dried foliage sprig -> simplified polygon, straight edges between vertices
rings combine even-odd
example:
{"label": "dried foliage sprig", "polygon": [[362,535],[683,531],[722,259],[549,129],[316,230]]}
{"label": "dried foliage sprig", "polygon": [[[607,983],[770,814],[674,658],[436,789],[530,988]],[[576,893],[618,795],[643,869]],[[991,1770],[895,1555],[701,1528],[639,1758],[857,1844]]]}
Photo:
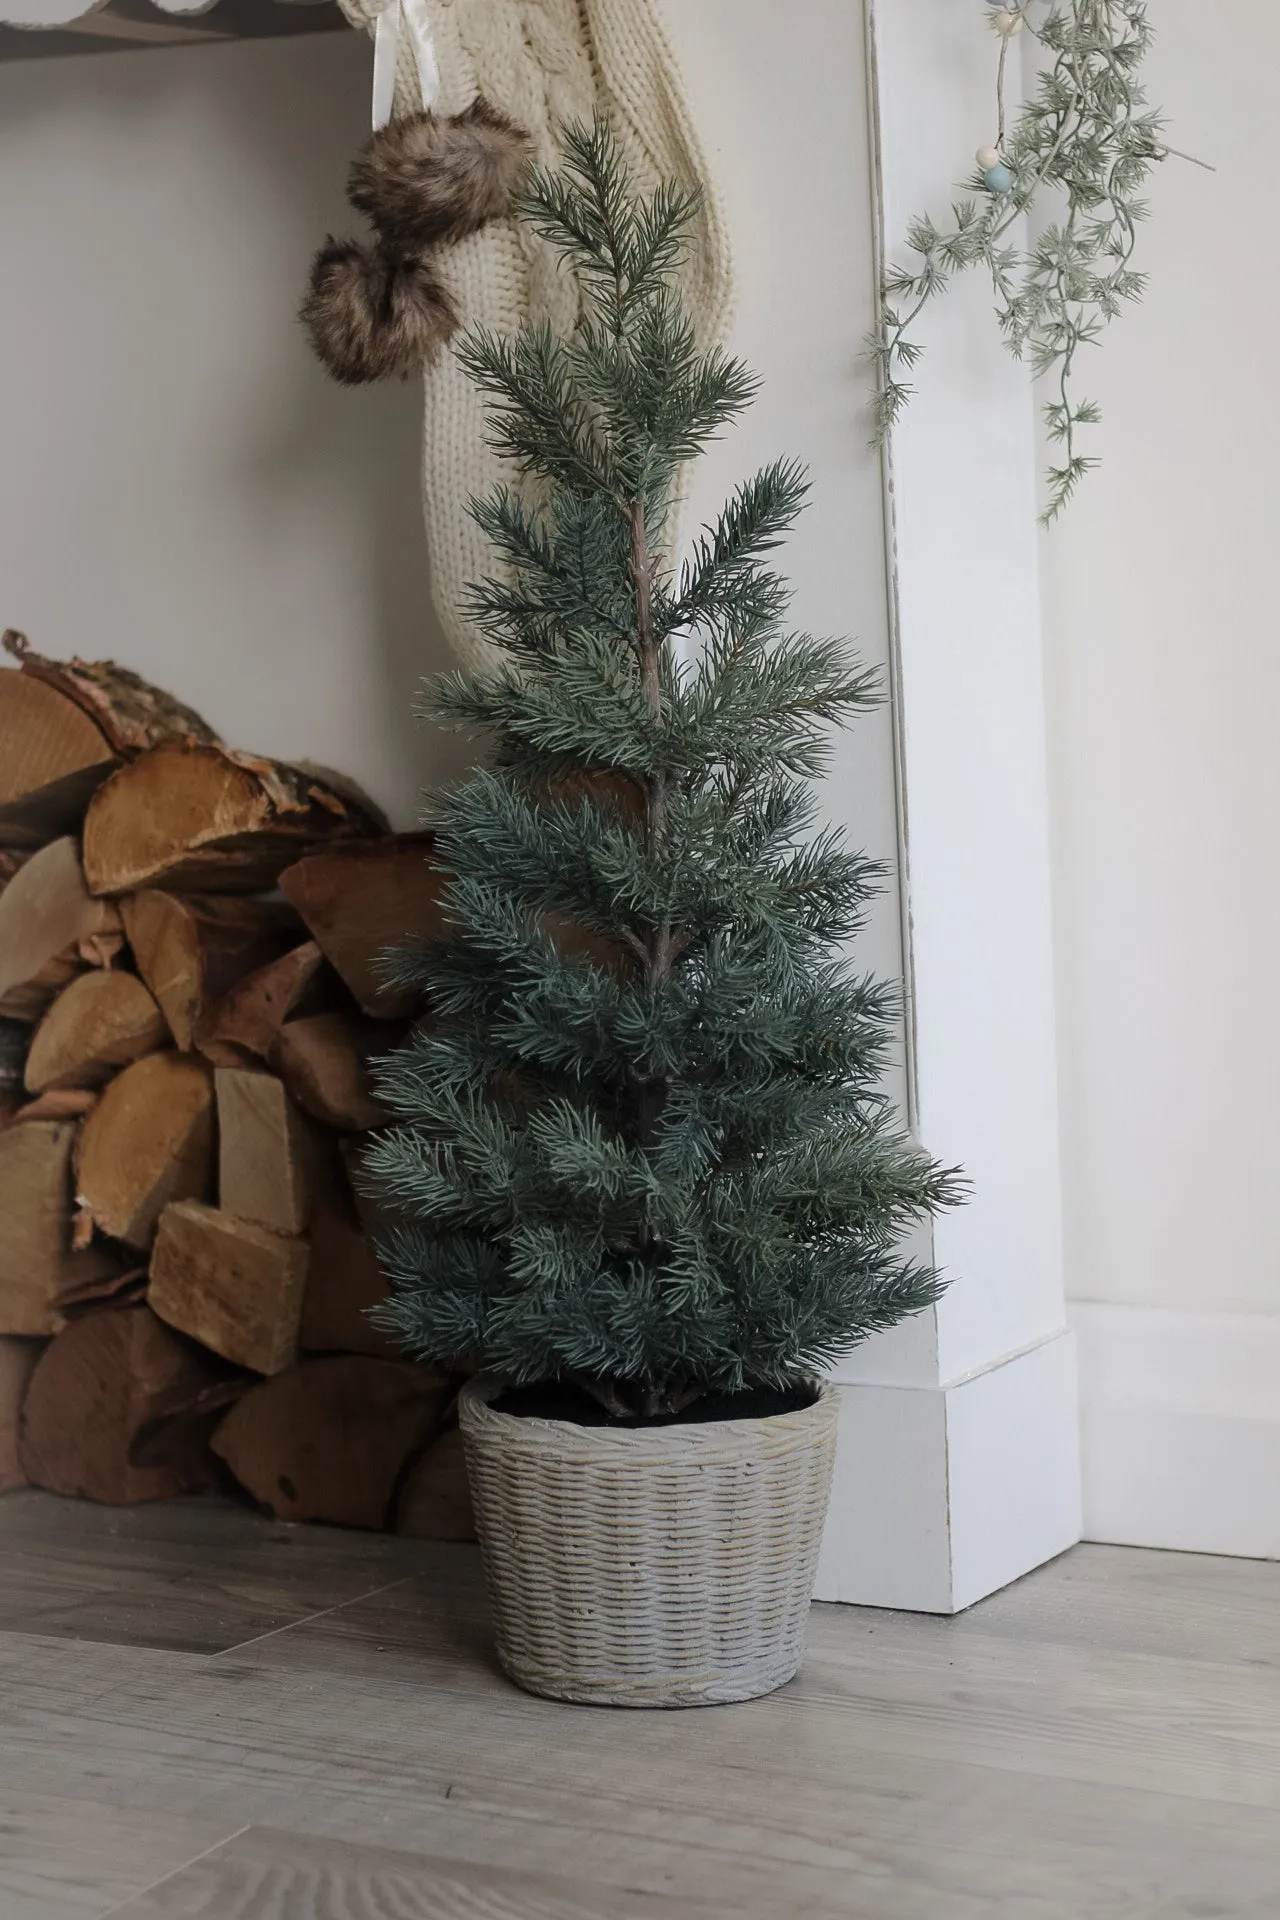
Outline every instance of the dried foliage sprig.
{"label": "dried foliage sprig", "polygon": [[[884,278],[881,329],[870,345],[877,372],[876,427],[882,441],[915,390],[906,378],[923,353],[910,331],[927,305],[961,272],[983,264],[991,275],[998,323],[1012,353],[1053,384],[1044,409],[1050,439],[1058,453],[1047,474],[1046,524],[1055,519],[1097,460],[1079,451],[1078,430],[1100,420],[1097,404],[1076,394],[1077,357],[1082,346],[1094,344],[1126,303],[1141,298],[1147,278],[1132,266],[1138,226],[1147,211],[1139,194],[1153,166],[1170,156],[1160,113],[1148,108],[1141,70],[1153,37],[1144,0],[1068,0],[1033,20],[1038,0],[1021,0],[1015,5],[984,6],[999,39],[995,144],[977,149],[975,173],[963,184],[970,197],[953,202],[949,224],[921,216],[907,229],[911,263],[890,269]],[[1044,62],[1027,98],[1008,124],[1005,95],[1010,50],[1024,26],[1043,50]],[[1031,216],[1032,236],[1024,249],[1009,237],[1023,216]]]}

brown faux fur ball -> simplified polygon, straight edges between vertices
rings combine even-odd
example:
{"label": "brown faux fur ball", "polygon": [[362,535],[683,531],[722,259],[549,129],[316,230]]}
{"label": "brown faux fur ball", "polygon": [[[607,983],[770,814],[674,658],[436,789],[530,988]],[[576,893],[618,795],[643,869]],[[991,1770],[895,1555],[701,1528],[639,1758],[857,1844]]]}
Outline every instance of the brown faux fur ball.
{"label": "brown faux fur ball", "polygon": [[384,238],[403,249],[460,239],[507,211],[513,190],[532,151],[526,134],[479,97],[464,113],[448,119],[425,112],[392,122],[373,135],[352,166],[347,193],[353,205],[366,214]]}
{"label": "brown faux fur ball", "polygon": [[317,354],[334,378],[344,384],[359,384],[396,376],[409,378],[436,357],[459,325],[452,299],[423,258],[368,247],[356,241],[337,241],[331,237],[314,261],[309,293],[299,313]]}

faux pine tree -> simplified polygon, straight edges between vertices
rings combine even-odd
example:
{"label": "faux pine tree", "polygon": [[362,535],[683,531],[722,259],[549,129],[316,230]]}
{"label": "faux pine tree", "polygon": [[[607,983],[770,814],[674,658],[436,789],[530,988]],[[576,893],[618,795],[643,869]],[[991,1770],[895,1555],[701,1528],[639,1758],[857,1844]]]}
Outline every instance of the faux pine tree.
{"label": "faux pine tree", "polygon": [[858,930],[881,869],[814,824],[825,732],[874,701],[874,681],[836,644],[787,629],[788,588],[766,562],[806,495],[802,472],[780,461],[739,488],[679,571],[669,552],[668,506],[682,467],[751,400],[754,380],[736,359],[699,351],[676,287],[692,202],[673,187],[635,198],[606,125],[568,131],[564,172],[533,176],[520,210],[580,280],[585,315],[573,336],[472,337],[465,364],[492,401],[493,439],[529,483],[473,507],[507,571],[474,587],[469,612],[501,653],[493,672],[433,683],[425,711],[487,741],[487,765],[431,807],[454,938],[388,957],[393,978],[420,986],[427,1020],[380,1073],[380,1090],[400,1120],[368,1153],[367,1184],[395,1224],[379,1243],[392,1291],[380,1320],[424,1358],[482,1361],[515,1383],[575,1384],[616,1418],[668,1418],[706,1395],[793,1388],[859,1341],[935,1300],[940,1280],[899,1252],[907,1225],[955,1198],[955,1183],[896,1129],[880,1086],[897,994],[850,971],[843,946]]}

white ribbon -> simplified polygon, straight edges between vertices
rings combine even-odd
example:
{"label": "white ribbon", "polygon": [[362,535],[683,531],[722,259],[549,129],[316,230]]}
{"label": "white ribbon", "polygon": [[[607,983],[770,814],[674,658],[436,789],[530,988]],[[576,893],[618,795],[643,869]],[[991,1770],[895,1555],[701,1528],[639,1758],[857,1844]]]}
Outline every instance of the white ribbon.
{"label": "white ribbon", "polygon": [[374,132],[385,126],[392,119],[401,33],[407,29],[417,69],[422,108],[428,110],[434,106],[439,90],[439,72],[425,0],[390,0],[390,4],[377,14],[375,32],[372,117]]}

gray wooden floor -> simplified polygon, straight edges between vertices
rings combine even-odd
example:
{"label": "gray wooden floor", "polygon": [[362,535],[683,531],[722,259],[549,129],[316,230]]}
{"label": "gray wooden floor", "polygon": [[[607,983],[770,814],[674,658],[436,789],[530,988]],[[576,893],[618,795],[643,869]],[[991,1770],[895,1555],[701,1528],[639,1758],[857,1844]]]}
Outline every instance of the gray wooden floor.
{"label": "gray wooden floor", "polygon": [[954,1621],[819,1606],[803,1676],[769,1701],[677,1715],[556,1707],[515,1693],[492,1667],[475,1551],[269,1523],[202,1501],[118,1512],[23,1493],[0,1501],[0,1920],[501,1920],[792,1920],[1149,1920],[1280,1920],[1280,1565],[1085,1546]]}

